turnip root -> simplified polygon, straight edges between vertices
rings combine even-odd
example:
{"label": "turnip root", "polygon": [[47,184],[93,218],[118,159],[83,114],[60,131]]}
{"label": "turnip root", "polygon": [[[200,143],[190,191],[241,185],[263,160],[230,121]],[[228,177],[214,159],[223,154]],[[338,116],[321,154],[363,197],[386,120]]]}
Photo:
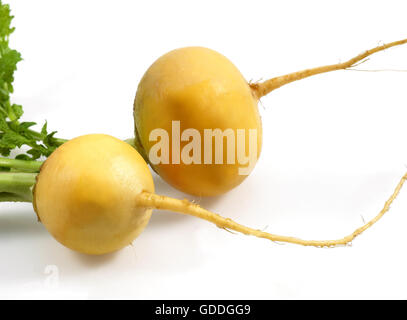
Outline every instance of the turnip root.
{"label": "turnip root", "polygon": [[[69,141],[61,146],[44,162],[37,177],[33,194],[33,205],[39,219],[53,236],[61,243],[67,247],[80,252],[90,254],[102,254],[118,250],[128,245],[144,230],[152,214],[152,209],[163,209],[197,217],[208,221],[221,228],[274,241],[285,242],[307,246],[328,247],[347,244],[382,217],[398,194],[407,177],[407,173],[402,179],[380,213],[368,223],[343,239],[328,241],[307,241],[292,237],[276,235],[244,226],[201,207],[186,200],[180,200],[155,194],[153,179],[146,163],[136,150],[123,141],[107,135],[94,134],[79,137]],[[32,181],[32,172],[27,174]]]}
{"label": "turnip root", "polygon": [[[382,45],[367,51],[345,62],[296,72],[270,79],[261,83],[248,83],[234,65],[224,56],[210,49],[199,47],[190,47],[174,50],[164,55],[154,62],[146,72],[139,84],[134,104],[135,137],[135,146],[156,172],[167,182],[181,191],[198,196],[215,196],[227,192],[241,183],[253,168],[260,154],[262,143],[262,125],[257,106],[259,99],[283,85],[314,75],[353,67],[371,55],[382,50],[407,43],[406,39]],[[254,152],[253,159],[243,164],[237,161],[228,164],[226,157],[227,151],[223,144],[223,163],[197,161],[209,152],[212,159],[216,150],[211,144],[208,151],[201,143],[198,157],[191,164],[180,161],[179,150],[189,144],[188,136],[181,141],[172,142],[168,150],[161,150],[169,161],[156,163],[150,159],[157,139],[151,139],[151,134],[157,129],[162,129],[168,132],[170,139],[174,134],[174,123],[178,124],[176,130],[181,132],[192,127],[202,138],[208,129],[232,130],[232,139],[238,137],[238,130],[244,130],[243,151],[249,153],[250,130],[254,130],[257,134],[252,144]],[[247,174],[241,174],[242,165],[248,167]]]}

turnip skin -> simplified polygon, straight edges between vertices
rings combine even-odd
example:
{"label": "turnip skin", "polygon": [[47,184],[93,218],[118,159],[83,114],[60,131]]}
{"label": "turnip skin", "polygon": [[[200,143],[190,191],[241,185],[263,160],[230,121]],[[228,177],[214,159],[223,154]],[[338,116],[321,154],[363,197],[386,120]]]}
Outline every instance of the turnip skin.
{"label": "turnip skin", "polygon": [[[145,74],[139,84],[134,105],[134,114],[136,133],[143,150],[146,159],[155,142],[149,141],[149,133],[158,127],[168,131],[171,140],[172,130],[172,120],[180,121],[181,131],[190,128],[197,129],[204,138],[204,129],[233,129],[236,137],[236,129],[246,129],[245,149],[248,154],[249,147],[249,129],[257,129],[257,158],[260,154],[262,143],[262,127],[257,105],[257,100],[248,84],[239,71],[227,58],[213,50],[201,47],[188,47],[171,51],[155,61]],[[223,165],[215,164],[184,164],[181,160],[180,164],[172,164],[171,159],[172,152],[170,148],[170,164],[164,164],[152,165],[155,171],[166,181],[176,188],[190,194],[201,196],[214,196],[227,192],[241,183],[248,175],[239,175],[239,168],[243,166],[237,162],[233,164],[226,164],[226,158]],[[203,158],[204,151],[202,143],[201,153]],[[181,142],[181,147],[188,142]]]}
{"label": "turnip skin", "polygon": [[71,140],[59,147],[44,163],[38,176],[34,191],[34,207],[39,219],[50,233],[62,244],[74,250],[89,254],[102,254],[118,250],[128,245],[143,231],[149,220],[152,210],[136,205],[136,195],[143,191],[154,192],[154,184],[151,174],[147,165],[140,155],[128,144],[111,136],[95,134],[82,136]]}

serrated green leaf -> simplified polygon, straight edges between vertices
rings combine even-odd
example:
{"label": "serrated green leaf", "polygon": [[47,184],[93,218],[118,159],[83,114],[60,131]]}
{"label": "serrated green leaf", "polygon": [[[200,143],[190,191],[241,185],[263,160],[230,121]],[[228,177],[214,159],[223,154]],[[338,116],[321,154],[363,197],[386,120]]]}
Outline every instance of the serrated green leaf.
{"label": "serrated green leaf", "polygon": [[11,150],[25,145],[31,148],[24,154],[20,154],[15,158],[22,159],[36,159],[42,156],[49,156],[62,141],[54,138],[55,132],[48,134],[47,123],[43,125],[41,132],[36,132],[30,128],[37,124],[34,122],[18,122],[23,114],[23,106],[10,103],[10,96],[13,91],[14,74],[17,69],[17,65],[22,59],[21,54],[17,51],[9,47],[9,36],[14,30],[11,24],[13,18],[10,12],[10,8],[0,0],[0,153],[4,156],[9,156]]}
{"label": "serrated green leaf", "polygon": [[26,130],[35,125],[36,125],[36,122],[22,122],[19,124],[19,128],[22,130]]}
{"label": "serrated green leaf", "polygon": [[43,126],[42,125],[41,133],[42,135],[47,136],[48,132],[47,134],[47,122],[46,120]]}
{"label": "serrated green leaf", "polygon": [[8,85],[8,90],[11,94],[13,92],[13,88],[12,83],[14,80],[14,72],[17,68],[17,63],[22,60],[21,55],[20,53],[15,50],[12,50],[8,49],[3,52],[2,51],[0,62],[0,74],[2,74],[2,78]]}
{"label": "serrated green leaf", "polygon": [[11,16],[10,11],[9,5],[5,4],[2,4],[0,0],[0,36],[1,38],[5,38],[9,36],[14,30],[15,29],[10,27],[13,16]]}
{"label": "serrated green leaf", "polygon": [[5,118],[4,117],[0,117],[0,130],[1,132],[5,132],[9,131],[9,127],[7,122]]}
{"label": "serrated green leaf", "polygon": [[35,160],[41,157],[43,153],[41,150],[36,148],[37,149],[31,149],[26,152],[31,155],[32,155],[32,160]]}
{"label": "serrated green leaf", "polygon": [[23,109],[21,105],[13,104],[11,107],[12,110],[17,119],[18,120],[23,114]]}
{"label": "serrated green leaf", "polygon": [[2,143],[10,145],[14,145],[18,147],[20,147],[25,144],[29,143],[28,139],[16,133],[12,132],[8,132],[4,134],[1,140]]}
{"label": "serrated green leaf", "polygon": [[43,141],[46,146],[58,146],[58,144],[55,138],[54,139],[54,135],[58,132],[56,131],[54,131],[52,132],[45,137]]}

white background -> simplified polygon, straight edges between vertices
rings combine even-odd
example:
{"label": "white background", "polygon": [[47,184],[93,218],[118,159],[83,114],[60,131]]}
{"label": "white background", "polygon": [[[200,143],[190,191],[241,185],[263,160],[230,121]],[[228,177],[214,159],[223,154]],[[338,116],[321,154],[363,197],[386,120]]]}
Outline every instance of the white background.
{"label": "white background", "polygon": [[[149,65],[161,55],[174,48],[195,45],[210,47],[222,53],[234,62],[248,81],[264,79],[300,69],[343,61],[371,47],[407,37],[406,19],[407,5],[405,1],[86,1],[10,1],[15,19],[16,30],[10,45],[22,52],[24,59],[18,66],[13,100],[24,105],[24,120],[42,123],[47,118],[50,130],[58,130],[58,137],[69,138],[88,133],[107,133],[123,139],[131,137],[133,132],[132,106],[138,82]],[[204,221],[167,212],[155,212],[149,225],[133,245],[114,254],[96,257],[75,253],[56,242],[36,219],[30,204],[2,203],[0,207],[0,298],[68,298],[207,299],[407,298],[407,257],[406,253],[407,189],[403,189],[387,216],[347,247],[321,249],[277,244],[255,238],[225,232]],[[262,155],[253,173],[241,186],[221,197],[209,199],[195,199],[171,188],[159,178],[155,177],[157,193],[195,200],[205,207],[248,225],[275,233],[315,239],[339,238],[351,232],[379,212],[407,168],[407,131],[406,72],[372,72],[336,71],[288,85],[263,98],[260,105],[264,128],[264,141]],[[373,57],[359,69],[392,69],[407,70],[407,46],[390,49]]]}

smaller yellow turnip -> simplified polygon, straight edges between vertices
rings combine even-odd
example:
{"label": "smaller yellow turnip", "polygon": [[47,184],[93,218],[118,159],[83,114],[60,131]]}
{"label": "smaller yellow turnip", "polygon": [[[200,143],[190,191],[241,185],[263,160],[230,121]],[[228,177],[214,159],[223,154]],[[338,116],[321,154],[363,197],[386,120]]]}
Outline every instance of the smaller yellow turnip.
{"label": "smaller yellow turnip", "polygon": [[126,143],[116,138],[101,134],[93,134],[75,138],[63,144],[44,162],[37,177],[33,193],[33,205],[39,219],[54,238],[67,247],[86,254],[103,254],[118,250],[130,244],[144,230],[152,214],[152,209],[163,209],[194,216],[208,221],[223,229],[236,231],[245,234],[280,242],[287,242],[306,246],[327,247],[347,244],[383,216],[399,192],[407,176],[403,177],[396,189],[379,214],[369,222],[348,236],[338,240],[320,241],[309,241],[296,238],[276,235],[246,227],[203,208],[186,200],[180,200],[155,194],[153,179],[146,163],[136,150]]}

